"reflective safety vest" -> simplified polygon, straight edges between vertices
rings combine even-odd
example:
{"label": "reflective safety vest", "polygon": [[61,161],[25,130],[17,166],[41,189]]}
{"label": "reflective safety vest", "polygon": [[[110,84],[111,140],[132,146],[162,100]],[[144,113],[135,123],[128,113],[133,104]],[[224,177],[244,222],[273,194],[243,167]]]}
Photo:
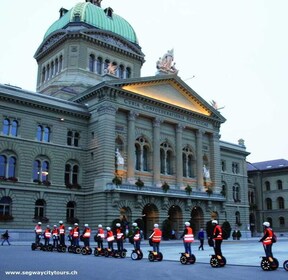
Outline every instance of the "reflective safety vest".
{"label": "reflective safety vest", "polygon": [[192,243],[194,241],[194,237],[192,228],[190,227],[185,228],[187,229],[187,232],[184,236],[184,242],[187,243]]}
{"label": "reflective safety vest", "polygon": [[56,236],[54,237],[58,237],[58,229],[56,228],[52,230],[52,233],[53,237]]}
{"label": "reflective safety vest", "polygon": [[50,238],[51,236],[51,230],[50,229],[46,229],[44,233],[45,238]]}
{"label": "reflective safety vest", "polygon": [[98,232],[97,236],[98,236],[103,239],[104,239],[105,236],[104,231],[101,227],[99,230],[98,228]]}
{"label": "reflective safety vest", "polygon": [[222,230],[221,226],[217,225],[216,225],[213,232],[213,239],[216,240],[223,240],[222,234]]}
{"label": "reflective safety vest", "polygon": [[64,225],[60,225],[59,228],[59,232],[60,236],[61,234],[65,234],[65,226]]}
{"label": "reflective safety vest", "polygon": [[42,233],[42,229],[40,225],[37,225],[35,228],[36,235],[37,234],[41,234]]}
{"label": "reflective safety vest", "polygon": [[107,234],[107,241],[110,242],[114,241],[114,236],[112,231],[108,231]]}
{"label": "reflective safety vest", "polygon": [[91,229],[90,228],[86,228],[84,233],[83,234],[83,238],[90,238],[91,234]]}
{"label": "reflective safety vest", "polygon": [[272,242],[273,232],[271,228],[266,228],[264,231],[264,235],[268,235],[267,236],[263,241],[262,243],[265,245],[269,245],[273,243]]}
{"label": "reflective safety vest", "polygon": [[73,230],[73,238],[78,238],[79,236],[79,227],[75,227]]}
{"label": "reflective safety vest", "polygon": [[139,241],[141,238],[140,229],[136,229],[135,232],[133,239],[135,241]]}
{"label": "reflective safety vest", "polygon": [[117,240],[118,240],[122,239],[124,234],[123,234],[121,229],[119,228],[117,228],[116,231],[116,236]]}
{"label": "reflective safety vest", "polygon": [[152,238],[152,242],[159,243],[160,243],[162,235],[162,231],[158,228],[154,228],[154,232]]}

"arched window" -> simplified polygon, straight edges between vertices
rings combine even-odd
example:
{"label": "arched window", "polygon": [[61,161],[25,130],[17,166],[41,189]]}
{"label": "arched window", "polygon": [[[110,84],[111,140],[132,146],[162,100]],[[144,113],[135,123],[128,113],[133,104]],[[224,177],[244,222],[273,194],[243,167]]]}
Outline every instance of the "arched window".
{"label": "arched window", "polygon": [[240,195],[240,186],[238,184],[234,184],[233,187],[233,200],[236,202],[241,202]]}
{"label": "arched window", "polygon": [[10,129],[10,120],[6,118],[6,119],[3,120],[3,135],[9,135]]}
{"label": "arched window", "polygon": [[141,171],[148,171],[148,166],[149,150],[149,144],[147,140],[143,137],[138,137],[136,140],[135,147],[136,161],[135,165],[135,169]]}
{"label": "arched window", "polygon": [[50,142],[50,128],[49,127],[45,127],[44,130],[43,141],[46,142]]}
{"label": "arched window", "polygon": [[55,60],[55,75],[58,74],[59,70],[58,67],[59,69],[59,62],[57,57]]}
{"label": "arched window", "polygon": [[126,69],[126,78],[131,78],[131,69],[132,68],[128,67]]}
{"label": "arched window", "polygon": [[55,66],[53,60],[51,63],[51,79],[55,74]]}
{"label": "arched window", "polygon": [[91,54],[89,57],[89,71],[94,72],[95,72],[95,55]]}
{"label": "arched window", "polygon": [[4,155],[0,155],[0,177],[9,179],[13,179],[16,178],[16,163],[17,161],[15,156],[11,155],[8,156]]}
{"label": "arched window", "polygon": [[222,187],[221,194],[226,197],[227,193],[227,186],[225,182],[223,180],[222,182]]}
{"label": "arched window", "polygon": [[278,209],[285,209],[285,207],[284,198],[282,197],[278,197],[277,202],[278,200]]}
{"label": "arched window", "polygon": [[66,163],[65,168],[65,178],[64,176],[65,184],[66,186],[72,188],[72,187],[79,188],[79,166],[78,164],[73,162],[68,162],[70,163]]}
{"label": "arched window", "polygon": [[161,173],[167,175],[171,175],[172,173],[172,149],[169,143],[165,142],[163,142],[160,146],[160,159],[161,169]]}
{"label": "arched window", "polygon": [[79,145],[80,134],[77,132],[75,132],[74,135],[74,146],[76,147],[80,146]]}
{"label": "arched window", "polygon": [[272,210],[272,200],[270,198],[266,198],[266,209],[268,210]]}
{"label": "arched window", "polygon": [[8,178],[15,178],[16,176],[16,158],[14,156],[10,156],[8,162]]}
{"label": "arched window", "polygon": [[3,121],[3,127],[2,131],[3,135],[7,135],[16,136],[18,135],[18,121],[14,120],[11,120],[7,118],[6,117]]}
{"label": "arched window", "polygon": [[241,226],[240,213],[241,212],[237,211],[235,213],[235,221],[236,225]]}
{"label": "arched window", "polygon": [[47,68],[43,67],[42,72],[41,82],[44,83],[45,81],[46,69]]}
{"label": "arched window", "polygon": [[66,218],[67,222],[71,222],[75,217],[76,203],[74,201],[70,201],[67,203],[66,210]]}
{"label": "arched window", "polygon": [[7,216],[12,215],[12,199],[8,196],[3,196],[0,200],[0,216]]}
{"label": "arched window", "polygon": [[51,133],[51,129],[47,126],[38,125],[37,128],[37,132],[36,136],[37,140],[43,142],[41,141],[46,142],[50,142]]}
{"label": "arched window", "polygon": [[16,137],[18,133],[18,121],[14,120],[12,121],[11,134],[11,135]]}
{"label": "arched window", "polygon": [[283,217],[279,217],[279,223],[280,227],[285,227],[285,218]]}
{"label": "arched window", "polygon": [[277,180],[277,184],[278,190],[282,190],[283,186],[282,184],[282,180]]}
{"label": "arched window", "polygon": [[80,133],[78,132],[68,131],[67,134],[67,145],[69,146],[73,146],[78,147],[79,145],[80,137]]}
{"label": "arched window", "polygon": [[121,65],[119,65],[119,77],[120,79],[124,79],[124,67],[121,63]]}
{"label": "arched window", "polygon": [[34,161],[33,170],[33,182],[48,182],[49,180],[49,162],[46,160],[42,160],[38,159]]}
{"label": "arched window", "polygon": [[50,65],[47,65],[47,69],[46,76],[47,77],[46,80],[49,80],[50,78]]}
{"label": "arched window", "polygon": [[63,67],[63,56],[61,55],[59,59],[59,72],[61,72]]}
{"label": "arched window", "polygon": [[36,219],[43,218],[45,215],[45,210],[46,204],[45,200],[41,199],[39,199],[35,202],[34,219]]}
{"label": "arched window", "polygon": [[67,134],[67,145],[70,146],[72,145],[73,136],[73,132],[72,131],[68,131]]}
{"label": "arched window", "polygon": [[3,155],[0,155],[0,177],[6,178],[6,169],[7,161],[7,157]]}
{"label": "arched window", "polygon": [[190,178],[194,176],[193,163],[194,165],[193,154],[192,149],[187,146],[188,147],[183,148],[182,153],[182,157],[183,173],[183,177],[190,177]]}
{"label": "arched window", "polygon": [[265,183],[265,187],[266,191],[270,191],[270,182],[269,181],[265,181],[264,185]]}
{"label": "arched window", "polygon": [[102,74],[102,70],[103,66],[102,67],[103,61],[104,60],[100,57],[98,57],[96,63],[96,73],[100,75]]}

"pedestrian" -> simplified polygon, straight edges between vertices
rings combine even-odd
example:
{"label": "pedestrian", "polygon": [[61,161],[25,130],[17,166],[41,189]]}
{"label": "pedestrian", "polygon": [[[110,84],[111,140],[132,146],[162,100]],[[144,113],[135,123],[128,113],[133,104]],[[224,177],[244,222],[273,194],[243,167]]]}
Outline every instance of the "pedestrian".
{"label": "pedestrian", "polygon": [[205,236],[204,235],[204,231],[202,227],[198,233],[198,239],[200,242],[200,246],[199,244],[198,250],[202,249],[203,251],[204,249],[204,240]]}
{"label": "pedestrian", "polygon": [[192,254],[191,248],[191,244],[194,240],[194,237],[192,228],[190,226],[190,222],[185,222],[185,228],[183,234],[182,233],[181,238],[183,238],[184,247],[185,249],[186,257],[190,257]]}
{"label": "pedestrian", "polygon": [[1,237],[3,240],[1,244],[3,247],[4,242],[6,241],[10,247],[10,245],[11,245],[9,241],[9,237],[10,237],[7,229],[2,235]]}
{"label": "pedestrian", "polygon": [[216,257],[220,260],[222,260],[222,256],[221,245],[223,240],[222,233],[222,229],[220,225],[218,225],[218,221],[216,220],[212,220],[212,224],[214,227],[213,234],[214,246],[214,250]]}
{"label": "pedestrian", "polygon": [[266,256],[269,260],[271,262],[273,262],[273,252],[272,254],[273,236],[274,234],[272,228],[270,227],[270,223],[266,221],[266,222],[263,223],[264,230],[264,234],[263,237],[258,241],[261,242],[262,242]]}
{"label": "pedestrian", "polygon": [[150,239],[151,239],[153,247],[153,253],[154,255],[159,254],[159,248],[162,236],[162,232],[159,228],[159,226],[158,224],[154,224],[154,228],[152,233],[149,238]]}

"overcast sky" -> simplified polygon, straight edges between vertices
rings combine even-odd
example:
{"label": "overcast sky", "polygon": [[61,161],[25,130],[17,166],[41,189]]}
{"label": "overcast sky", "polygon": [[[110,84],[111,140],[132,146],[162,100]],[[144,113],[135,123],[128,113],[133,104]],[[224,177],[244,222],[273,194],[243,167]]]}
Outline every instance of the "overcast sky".
{"label": "overcast sky", "polygon": [[[165,0],[102,0],[102,8],[111,7],[115,13],[126,19],[134,28],[146,60],[142,70],[142,76],[153,76],[156,71],[156,61],[168,50],[174,48],[174,58],[179,77],[208,102],[215,100],[221,106],[226,106],[220,111],[227,120],[221,127],[221,140],[237,144],[240,138],[244,138],[247,151],[251,153],[246,159],[251,162],[256,162],[283,158],[288,160],[288,128],[286,123],[288,92],[287,76],[288,72],[288,39],[287,35],[288,21],[288,0]],[[1,18],[0,71],[0,83],[16,85],[34,92],[36,87],[37,63],[33,57],[49,26],[58,19],[60,7],[69,9],[82,0],[15,0],[11,1],[0,1]]]}

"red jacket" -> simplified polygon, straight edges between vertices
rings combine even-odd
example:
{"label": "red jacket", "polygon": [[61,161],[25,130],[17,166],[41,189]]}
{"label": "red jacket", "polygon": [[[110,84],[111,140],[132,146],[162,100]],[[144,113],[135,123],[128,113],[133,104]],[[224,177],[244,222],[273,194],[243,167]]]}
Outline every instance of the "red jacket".
{"label": "red jacket", "polygon": [[222,229],[220,225],[216,225],[213,232],[213,239],[216,240],[223,240],[222,233]]}

